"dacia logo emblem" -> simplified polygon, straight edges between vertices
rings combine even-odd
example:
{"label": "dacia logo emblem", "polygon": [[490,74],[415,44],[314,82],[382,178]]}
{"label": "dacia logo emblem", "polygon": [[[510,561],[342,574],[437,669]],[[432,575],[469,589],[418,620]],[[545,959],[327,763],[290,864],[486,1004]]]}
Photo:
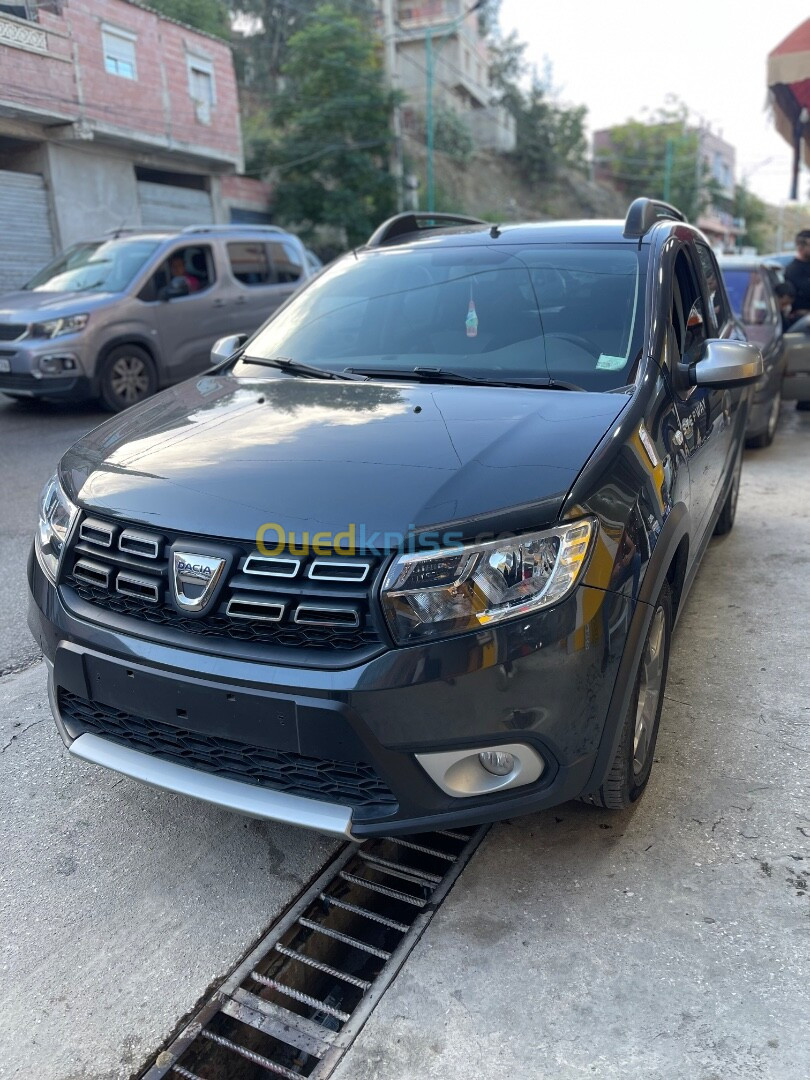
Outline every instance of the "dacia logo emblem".
{"label": "dacia logo emblem", "polygon": [[204,610],[213,595],[224,568],[226,559],[219,557],[213,557],[191,552],[173,551],[172,585],[175,602],[179,608],[191,612],[200,612]]}

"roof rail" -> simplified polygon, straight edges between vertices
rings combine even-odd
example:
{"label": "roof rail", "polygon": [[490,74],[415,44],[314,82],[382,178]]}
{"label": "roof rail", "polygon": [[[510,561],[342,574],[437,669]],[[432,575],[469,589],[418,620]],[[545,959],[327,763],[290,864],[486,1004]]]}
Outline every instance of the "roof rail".
{"label": "roof rail", "polygon": [[457,214],[426,212],[407,212],[393,216],[378,227],[367,241],[366,247],[378,247],[399,237],[418,232],[458,225],[488,225],[489,223],[480,219]]}
{"label": "roof rail", "polygon": [[632,202],[627,212],[623,234],[626,239],[639,239],[645,235],[654,224],[661,220],[671,220],[686,222],[687,218],[683,213],[673,206],[663,201],[640,197]]}
{"label": "roof rail", "polygon": [[231,224],[218,224],[190,225],[185,227],[181,230],[182,234],[236,231],[265,232],[277,234],[286,234],[286,230],[278,226],[261,224],[237,223]]}

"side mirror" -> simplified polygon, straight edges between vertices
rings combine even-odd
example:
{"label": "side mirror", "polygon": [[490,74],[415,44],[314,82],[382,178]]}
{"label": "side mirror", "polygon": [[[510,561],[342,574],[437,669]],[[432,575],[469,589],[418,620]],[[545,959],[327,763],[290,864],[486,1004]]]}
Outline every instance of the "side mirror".
{"label": "side mirror", "polygon": [[189,295],[189,284],[186,278],[182,276],[178,276],[171,279],[168,284],[161,289],[160,294],[160,299],[166,301]]}
{"label": "side mirror", "polygon": [[248,337],[246,333],[225,336],[217,340],[211,350],[210,357],[212,365],[218,365],[226,361],[244,344]]}
{"label": "side mirror", "polygon": [[691,385],[710,388],[729,388],[745,385],[755,381],[763,374],[763,361],[760,349],[751,343],[735,340],[711,339],[705,342],[700,359],[692,365],[689,372]]}
{"label": "side mirror", "polygon": [[788,328],[788,333],[799,333],[810,334],[810,315],[804,315],[791,324]]}

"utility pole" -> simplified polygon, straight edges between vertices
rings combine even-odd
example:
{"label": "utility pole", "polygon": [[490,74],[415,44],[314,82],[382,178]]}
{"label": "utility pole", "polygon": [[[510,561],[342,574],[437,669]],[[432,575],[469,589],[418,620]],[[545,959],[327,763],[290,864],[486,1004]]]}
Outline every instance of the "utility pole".
{"label": "utility pole", "polygon": [[395,4],[397,0],[382,0],[384,44],[384,63],[387,81],[395,96],[392,112],[392,126],[393,142],[390,159],[390,170],[395,183],[397,212],[401,212],[404,206],[402,118],[399,96],[399,85],[397,65]]}

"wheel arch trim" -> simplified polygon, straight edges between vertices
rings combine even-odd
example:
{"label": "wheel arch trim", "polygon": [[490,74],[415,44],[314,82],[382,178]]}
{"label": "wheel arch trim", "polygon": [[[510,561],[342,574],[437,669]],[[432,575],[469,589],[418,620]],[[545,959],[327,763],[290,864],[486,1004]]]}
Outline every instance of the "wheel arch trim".
{"label": "wheel arch trim", "polygon": [[683,559],[683,567],[679,567],[681,590],[679,597],[673,596],[673,628],[685,596],[685,585],[688,580],[689,550],[685,557],[680,555],[683,540],[690,541],[690,515],[685,505],[679,502],[671,511],[652,552],[640,589],[610,702],[596,759],[589,780],[582,794],[589,794],[598,790],[609,773],[621,737],[622,723],[629,705],[644,644],[654,611],[654,603],[676,560]]}

